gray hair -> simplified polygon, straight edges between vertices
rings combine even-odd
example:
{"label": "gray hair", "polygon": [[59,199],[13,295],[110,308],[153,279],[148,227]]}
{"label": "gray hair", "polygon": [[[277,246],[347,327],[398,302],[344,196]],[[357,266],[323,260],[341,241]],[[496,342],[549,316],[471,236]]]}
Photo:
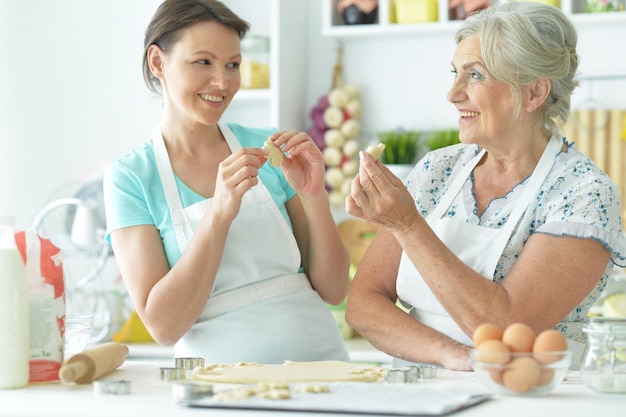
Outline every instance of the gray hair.
{"label": "gray hair", "polygon": [[495,78],[509,85],[517,101],[516,117],[521,111],[521,87],[538,78],[548,79],[551,83],[551,90],[543,106],[542,125],[548,132],[555,133],[559,131],[557,121],[566,122],[570,115],[570,102],[571,94],[578,84],[576,79],[579,57],[576,51],[577,37],[576,29],[568,18],[557,8],[540,3],[523,1],[501,1],[485,9],[467,17],[455,37],[457,44],[468,36],[476,35],[480,37],[481,52],[487,71]]}

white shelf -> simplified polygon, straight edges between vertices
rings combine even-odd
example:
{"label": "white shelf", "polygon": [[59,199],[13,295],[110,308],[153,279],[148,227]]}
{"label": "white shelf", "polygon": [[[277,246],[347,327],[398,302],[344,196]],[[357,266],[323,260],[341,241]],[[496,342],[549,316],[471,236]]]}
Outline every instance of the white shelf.
{"label": "white shelf", "polygon": [[234,100],[238,102],[244,101],[248,102],[267,101],[269,102],[272,98],[273,91],[269,89],[240,89],[235,96]]}
{"label": "white shelf", "polygon": [[451,21],[447,22],[434,22],[414,24],[393,24],[379,25],[375,24],[367,25],[341,25],[323,28],[323,36],[341,39],[344,38],[358,38],[415,34],[428,34],[447,33],[455,31],[460,25],[461,21]]}
{"label": "white shelf", "polygon": [[250,23],[251,27],[248,36],[264,36],[269,38],[270,89],[240,89],[224,116],[224,121],[232,121],[246,125],[262,127],[273,126],[287,129],[294,128],[301,128],[304,123],[305,110],[301,99],[305,94],[306,37],[308,30],[306,19],[308,8],[308,0],[224,0],[224,3],[242,18]]}
{"label": "white shelf", "polygon": [[[448,19],[447,0],[438,0],[439,6],[438,21],[432,22],[405,24],[394,23],[390,22],[390,9],[393,5],[394,0],[379,0],[378,17],[376,22],[372,24],[345,25],[341,17],[335,8],[336,0],[322,0],[322,28],[321,32],[323,36],[340,39],[347,39],[370,38],[382,36],[387,36],[391,37],[396,35],[453,33],[461,25],[462,21]],[[626,12],[588,13],[583,12],[584,0],[561,0],[561,9],[572,21],[578,28],[599,27],[608,24],[626,24]]]}

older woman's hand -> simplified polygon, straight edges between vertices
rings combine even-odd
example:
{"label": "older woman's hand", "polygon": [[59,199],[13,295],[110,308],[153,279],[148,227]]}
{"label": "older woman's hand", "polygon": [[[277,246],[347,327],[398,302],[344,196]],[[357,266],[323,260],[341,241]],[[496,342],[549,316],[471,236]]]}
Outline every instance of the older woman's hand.
{"label": "older woman's hand", "polygon": [[417,210],[413,199],[401,180],[379,161],[375,161],[367,152],[361,152],[359,173],[353,181],[350,195],[346,198],[345,207],[348,214],[385,228],[392,233],[401,232],[408,229],[417,221],[420,216]]}

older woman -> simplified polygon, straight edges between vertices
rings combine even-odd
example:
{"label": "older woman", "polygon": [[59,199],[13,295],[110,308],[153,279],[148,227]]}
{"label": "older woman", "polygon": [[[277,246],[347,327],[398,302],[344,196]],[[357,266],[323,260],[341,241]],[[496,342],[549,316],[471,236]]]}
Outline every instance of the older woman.
{"label": "older woman", "polygon": [[[492,322],[504,328],[513,322],[527,322],[536,332],[556,327],[568,338],[572,350],[579,355],[584,343],[581,327],[587,313],[601,292],[614,264],[626,267],[626,240],[622,231],[619,188],[592,161],[561,136],[556,120],[567,120],[579,59],[576,50],[577,35],[574,27],[558,9],[533,2],[501,2],[468,18],[456,34],[457,47],[452,60],[453,83],[447,98],[458,109],[461,144],[431,152],[420,161],[403,184],[384,165],[362,152],[360,169],[346,203],[347,213],[380,226],[360,266],[350,290],[347,308],[347,322],[379,348],[401,361],[431,363],[458,370],[470,370],[469,351],[472,333],[481,323]],[[409,309],[409,315],[395,305],[398,300]]]}

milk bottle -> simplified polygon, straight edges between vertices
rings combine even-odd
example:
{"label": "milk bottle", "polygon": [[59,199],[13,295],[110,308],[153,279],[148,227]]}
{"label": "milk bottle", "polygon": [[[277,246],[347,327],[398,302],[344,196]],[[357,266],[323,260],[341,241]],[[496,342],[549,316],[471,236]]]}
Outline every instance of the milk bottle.
{"label": "milk bottle", "polygon": [[0,371],[0,389],[8,389],[24,387],[28,382],[29,378],[29,300],[26,275],[24,262],[15,244],[14,231],[14,216],[0,216]]}

